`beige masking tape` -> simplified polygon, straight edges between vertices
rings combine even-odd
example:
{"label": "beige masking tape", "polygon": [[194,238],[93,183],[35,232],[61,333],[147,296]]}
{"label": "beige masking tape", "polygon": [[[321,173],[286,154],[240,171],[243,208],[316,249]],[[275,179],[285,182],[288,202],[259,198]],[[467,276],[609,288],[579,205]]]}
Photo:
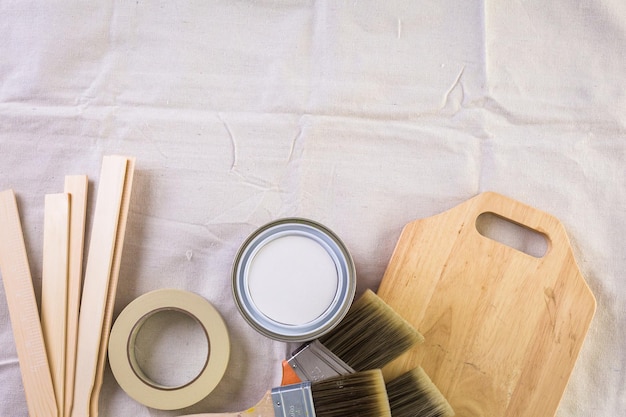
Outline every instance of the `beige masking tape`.
{"label": "beige masking tape", "polygon": [[[224,321],[216,309],[205,298],[190,292],[174,289],[161,289],[144,294],[133,301],[120,313],[111,331],[108,350],[111,369],[118,383],[127,394],[142,404],[156,409],[171,410],[183,408],[194,404],[206,397],[217,385],[223,377],[229,360],[230,348],[229,336]],[[163,386],[150,380],[139,367],[135,355],[135,340],[141,326],[155,313],[168,310],[184,313],[195,319],[205,331],[209,345],[209,355],[201,372],[190,382],[178,387]]]}

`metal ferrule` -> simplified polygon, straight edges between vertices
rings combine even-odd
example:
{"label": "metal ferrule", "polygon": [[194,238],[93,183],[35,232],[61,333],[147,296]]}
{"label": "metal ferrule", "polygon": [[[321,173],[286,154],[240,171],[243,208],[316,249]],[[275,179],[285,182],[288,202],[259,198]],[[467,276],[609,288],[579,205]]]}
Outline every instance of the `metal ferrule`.
{"label": "metal ferrule", "polygon": [[330,377],[350,374],[355,372],[352,368],[335,355],[320,342],[317,340],[304,345],[294,352],[292,357],[287,361],[294,370],[300,379],[304,381],[319,381]]}
{"label": "metal ferrule", "polygon": [[273,402],[275,417],[315,417],[312,393],[310,380],[302,383],[273,388],[271,394]]}

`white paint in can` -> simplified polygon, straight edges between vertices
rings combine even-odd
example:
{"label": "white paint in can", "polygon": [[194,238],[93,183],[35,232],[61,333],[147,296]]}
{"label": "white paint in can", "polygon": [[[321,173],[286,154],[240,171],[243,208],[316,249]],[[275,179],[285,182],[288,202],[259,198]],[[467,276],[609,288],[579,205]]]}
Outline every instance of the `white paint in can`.
{"label": "white paint in can", "polygon": [[261,313],[270,319],[283,324],[296,326],[306,324],[320,317],[331,305],[337,292],[339,278],[334,260],[325,248],[315,240],[299,235],[285,235],[272,240],[261,247],[251,260],[247,274],[249,291],[254,303]]}

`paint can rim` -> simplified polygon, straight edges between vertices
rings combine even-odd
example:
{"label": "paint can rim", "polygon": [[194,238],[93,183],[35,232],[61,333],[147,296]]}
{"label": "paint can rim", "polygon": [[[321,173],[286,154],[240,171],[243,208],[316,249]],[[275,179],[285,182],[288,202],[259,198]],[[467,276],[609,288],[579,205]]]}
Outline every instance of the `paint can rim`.
{"label": "paint can rim", "polygon": [[[288,217],[267,223],[248,236],[239,249],[235,258],[232,270],[232,291],[235,303],[243,317],[255,330],[271,339],[288,342],[301,342],[313,340],[331,331],[346,315],[353,301],[356,290],[356,272],[353,259],[346,246],[342,241],[332,230],[318,222],[309,219],[298,217]],[[247,273],[254,255],[264,246],[278,238],[291,235],[308,237],[324,248],[335,264],[337,272],[337,288],[332,301],[325,311],[315,319],[309,322],[297,325],[281,323],[269,317],[255,305],[249,290]],[[286,297],[302,295],[288,294],[286,290],[282,296]]]}

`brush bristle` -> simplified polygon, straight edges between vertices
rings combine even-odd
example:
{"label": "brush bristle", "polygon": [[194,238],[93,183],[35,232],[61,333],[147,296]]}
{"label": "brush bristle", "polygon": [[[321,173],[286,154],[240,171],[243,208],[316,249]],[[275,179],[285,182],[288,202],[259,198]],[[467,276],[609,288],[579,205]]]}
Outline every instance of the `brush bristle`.
{"label": "brush bristle", "polygon": [[381,368],[417,343],[423,342],[423,336],[372,291],[368,289],[359,299],[355,301],[343,320],[329,333],[319,338],[321,343],[356,371],[361,371]]}
{"label": "brush bristle", "polygon": [[312,383],[311,388],[316,417],[391,417],[390,407],[382,372],[377,369],[334,377],[325,380]]}
{"label": "brush bristle", "polygon": [[393,417],[451,417],[455,414],[452,408],[448,402],[421,367],[418,367],[401,375],[387,383],[387,390],[391,411]]}

